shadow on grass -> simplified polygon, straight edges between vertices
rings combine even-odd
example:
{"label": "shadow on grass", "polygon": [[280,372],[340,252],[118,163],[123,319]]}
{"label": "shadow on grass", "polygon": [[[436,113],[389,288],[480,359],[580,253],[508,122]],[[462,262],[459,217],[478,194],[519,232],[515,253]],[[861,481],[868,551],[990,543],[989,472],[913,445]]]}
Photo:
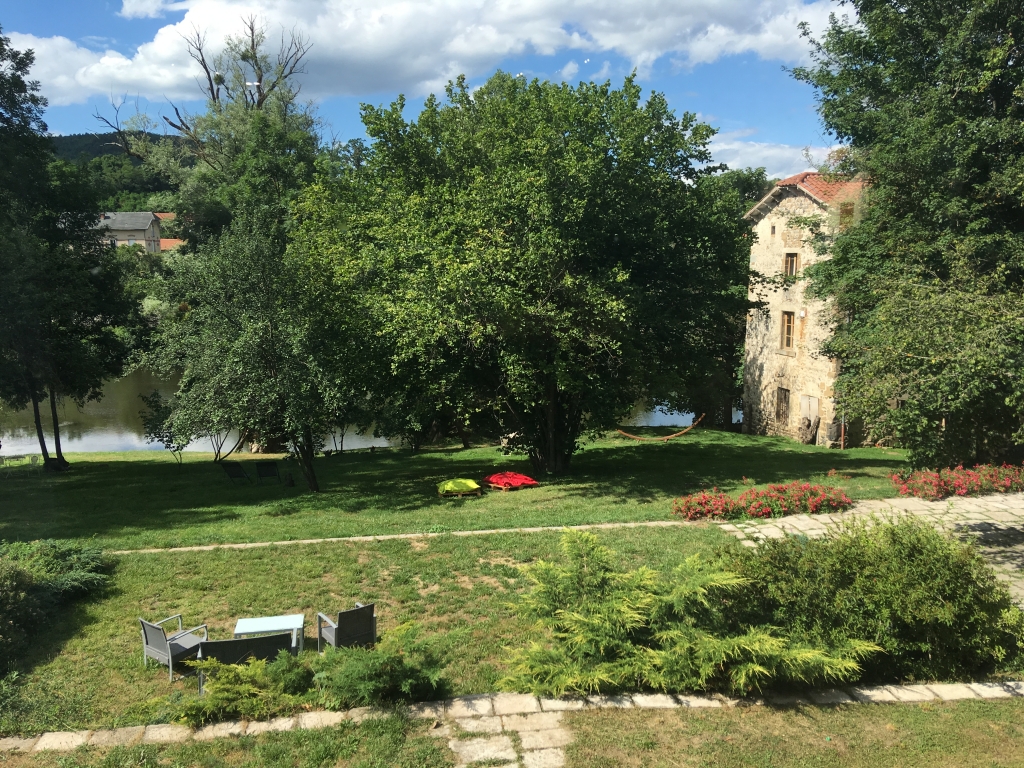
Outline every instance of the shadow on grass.
{"label": "shadow on grass", "polygon": [[[298,484],[293,488],[276,483],[233,485],[218,466],[201,456],[189,455],[180,467],[164,455],[74,460],[70,472],[54,475],[41,473],[0,479],[0,537],[9,540],[131,535],[136,532],[185,530],[240,520],[372,513],[383,519],[419,511],[458,510],[476,499],[438,499],[435,484],[453,477],[479,478],[498,469],[534,474],[526,456],[504,456],[495,447],[412,452],[396,449],[319,457],[317,471],[324,493],[306,493],[297,464],[278,458],[283,473],[290,472]],[[834,467],[850,478],[879,478],[904,465],[899,457],[868,449],[842,452],[802,445],[789,440],[697,430],[673,442],[639,443],[616,435],[591,444],[575,457],[567,476],[541,478],[545,505],[569,500],[599,500],[602,505],[655,502],[715,486],[728,491],[743,487],[745,478],[757,484],[820,476]],[[639,430],[644,434],[658,434],[658,428]]]}

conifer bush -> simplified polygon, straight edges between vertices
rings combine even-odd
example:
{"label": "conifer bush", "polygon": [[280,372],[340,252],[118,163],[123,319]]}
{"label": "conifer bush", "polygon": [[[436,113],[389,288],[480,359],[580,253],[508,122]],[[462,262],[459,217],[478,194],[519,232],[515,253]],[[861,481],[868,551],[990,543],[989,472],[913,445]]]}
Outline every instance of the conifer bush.
{"label": "conifer bush", "polygon": [[735,603],[742,602],[749,585],[743,575],[718,568],[694,555],[666,576],[644,567],[633,571],[616,570],[613,553],[587,532],[567,532],[561,540],[562,563],[541,561],[524,569],[533,586],[519,602],[520,613],[536,620],[529,645],[513,653],[510,673],[502,682],[503,688],[543,695],[588,694],[646,690],[666,691],[721,691],[744,694],[780,684],[836,683],[858,678],[862,661],[877,650],[875,645],[848,637],[829,646],[789,640],[766,624],[742,626],[733,620]]}
{"label": "conifer bush", "polygon": [[0,542],[0,676],[11,669],[48,613],[71,601],[102,590],[108,583],[107,568],[99,549],[72,542],[44,540],[27,542]]}
{"label": "conifer bush", "polygon": [[294,656],[283,650],[274,661],[251,660],[243,665],[223,664],[215,660],[195,660],[186,663],[205,675],[204,695],[187,697],[175,704],[173,718],[194,727],[230,719],[262,719],[302,708],[317,707],[338,710],[361,706],[388,706],[400,703],[444,698],[449,691],[444,672],[445,661],[432,641],[420,638],[419,626],[411,621],[389,631],[372,647],[328,648],[325,654]]}
{"label": "conifer bush", "polygon": [[1010,595],[972,545],[940,533],[912,519],[894,523],[847,524],[825,539],[790,537],[764,542],[755,549],[740,551],[731,565],[747,582],[745,601],[736,605],[741,621],[772,624],[795,642],[818,647],[829,647],[855,637],[874,643],[884,651],[862,658],[864,682],[976,679],[1014,661],[1023,636],[1022,612],[1011,603]]}

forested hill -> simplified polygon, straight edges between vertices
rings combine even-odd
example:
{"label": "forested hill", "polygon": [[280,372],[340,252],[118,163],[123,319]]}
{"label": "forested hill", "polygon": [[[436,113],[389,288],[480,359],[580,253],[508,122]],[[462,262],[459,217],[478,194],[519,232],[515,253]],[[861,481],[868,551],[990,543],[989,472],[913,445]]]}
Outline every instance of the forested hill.
{"label": "forested hill", "polygon": [[118,155],[122,154],[121,150],[113,133],[97,134],[84,133],[51,137],[58,157],[68,161],[78,161],[84,154],[84,159],[88,160],[105,155]]}
{"label": "forested hill", "polygon": [[[112,133],[90,134],[86,133],[51,137],[58,157],[67,161],[84,164],[89,168],[101,200],[101,209],[111,211],[134,211],[173,210],[173,189],[169,183],[133,158],[125,156]],[[153,134],[154,139],[163,138]]]}

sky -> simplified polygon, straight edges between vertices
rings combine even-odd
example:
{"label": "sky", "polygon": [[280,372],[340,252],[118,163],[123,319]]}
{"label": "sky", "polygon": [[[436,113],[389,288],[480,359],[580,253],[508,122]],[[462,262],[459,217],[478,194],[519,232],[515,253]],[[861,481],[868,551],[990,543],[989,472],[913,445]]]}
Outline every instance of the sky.
{"label": "sky", "polygon": [[391,0],[0,0],[0,26],[15,48],[36,51],[33,73],[50,104],[45,117],[52,133],[66,134],[104,131],[95,114],[113,117],[113,104],[127,98],[129,112],[137,105],[153,117],[169,113],[172,105],[203,109],[194,65],[182,37],[202,30],[212,50],[241,29],[242,17],[259,17],[273,40],[296,31],[312,43],[301,80],[303,95],[316,101],[328,135],[342,140],[365,136],[359,117],[360,103],[387,104],[403,93],[410,104],[409,117],[429,93],[442,93],[445,83],[461,73],[475,86],[497,70],[555,81],[608,80],[617,85],[634,69],[643,88],[664,93],[678,116],[689,111],[720,130],[713,143],[714,160],[736,167],[765,167],[772,177],[786,176],[808,168],[807,149],[814,160],[823,159],[831,142],[816,114],[814,90],[792,78],[786,69],[808,61],[808,42],[799,35],[798,23],[807,22],[814,33],[823,30],[830,14],[844,11],[834,0]]}

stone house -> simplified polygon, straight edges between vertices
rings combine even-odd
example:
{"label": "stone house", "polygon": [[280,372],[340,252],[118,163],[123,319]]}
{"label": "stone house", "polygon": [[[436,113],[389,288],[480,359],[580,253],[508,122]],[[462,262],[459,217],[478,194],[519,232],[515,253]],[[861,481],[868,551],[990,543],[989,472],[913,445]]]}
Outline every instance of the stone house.
{"label": "stone house", "polygon": [[795,217],[820,217],[824,231],[834,232],[852,223],[860,213],[863,181],[829,181],[819,173],[805,172],[782,180],[745,215],[757,235],[751,250],[751,269],[766,278],[787,278],[782,286],[766,289],[751,285],[749,299],[765,301],[765,309],[752,311],[748,316],[745,347],[743,432],[753,434],[784,435],[810,443],[838,447],[841,429],[833,398],[833,388],[839,365],[820,353],[821,345],[829,336],[827,303],[805,296],[806,281],[800,277],[804,269],[822,258],[811,248],[809,228],[792,221]]}
{"label": "stone house", "polygon": [[160,252],[160,218],[152,212],[104,212],[98,225],[106,229],[112,244],[117,246],[126,245],[143,245],[148,253],[156,253]]}

